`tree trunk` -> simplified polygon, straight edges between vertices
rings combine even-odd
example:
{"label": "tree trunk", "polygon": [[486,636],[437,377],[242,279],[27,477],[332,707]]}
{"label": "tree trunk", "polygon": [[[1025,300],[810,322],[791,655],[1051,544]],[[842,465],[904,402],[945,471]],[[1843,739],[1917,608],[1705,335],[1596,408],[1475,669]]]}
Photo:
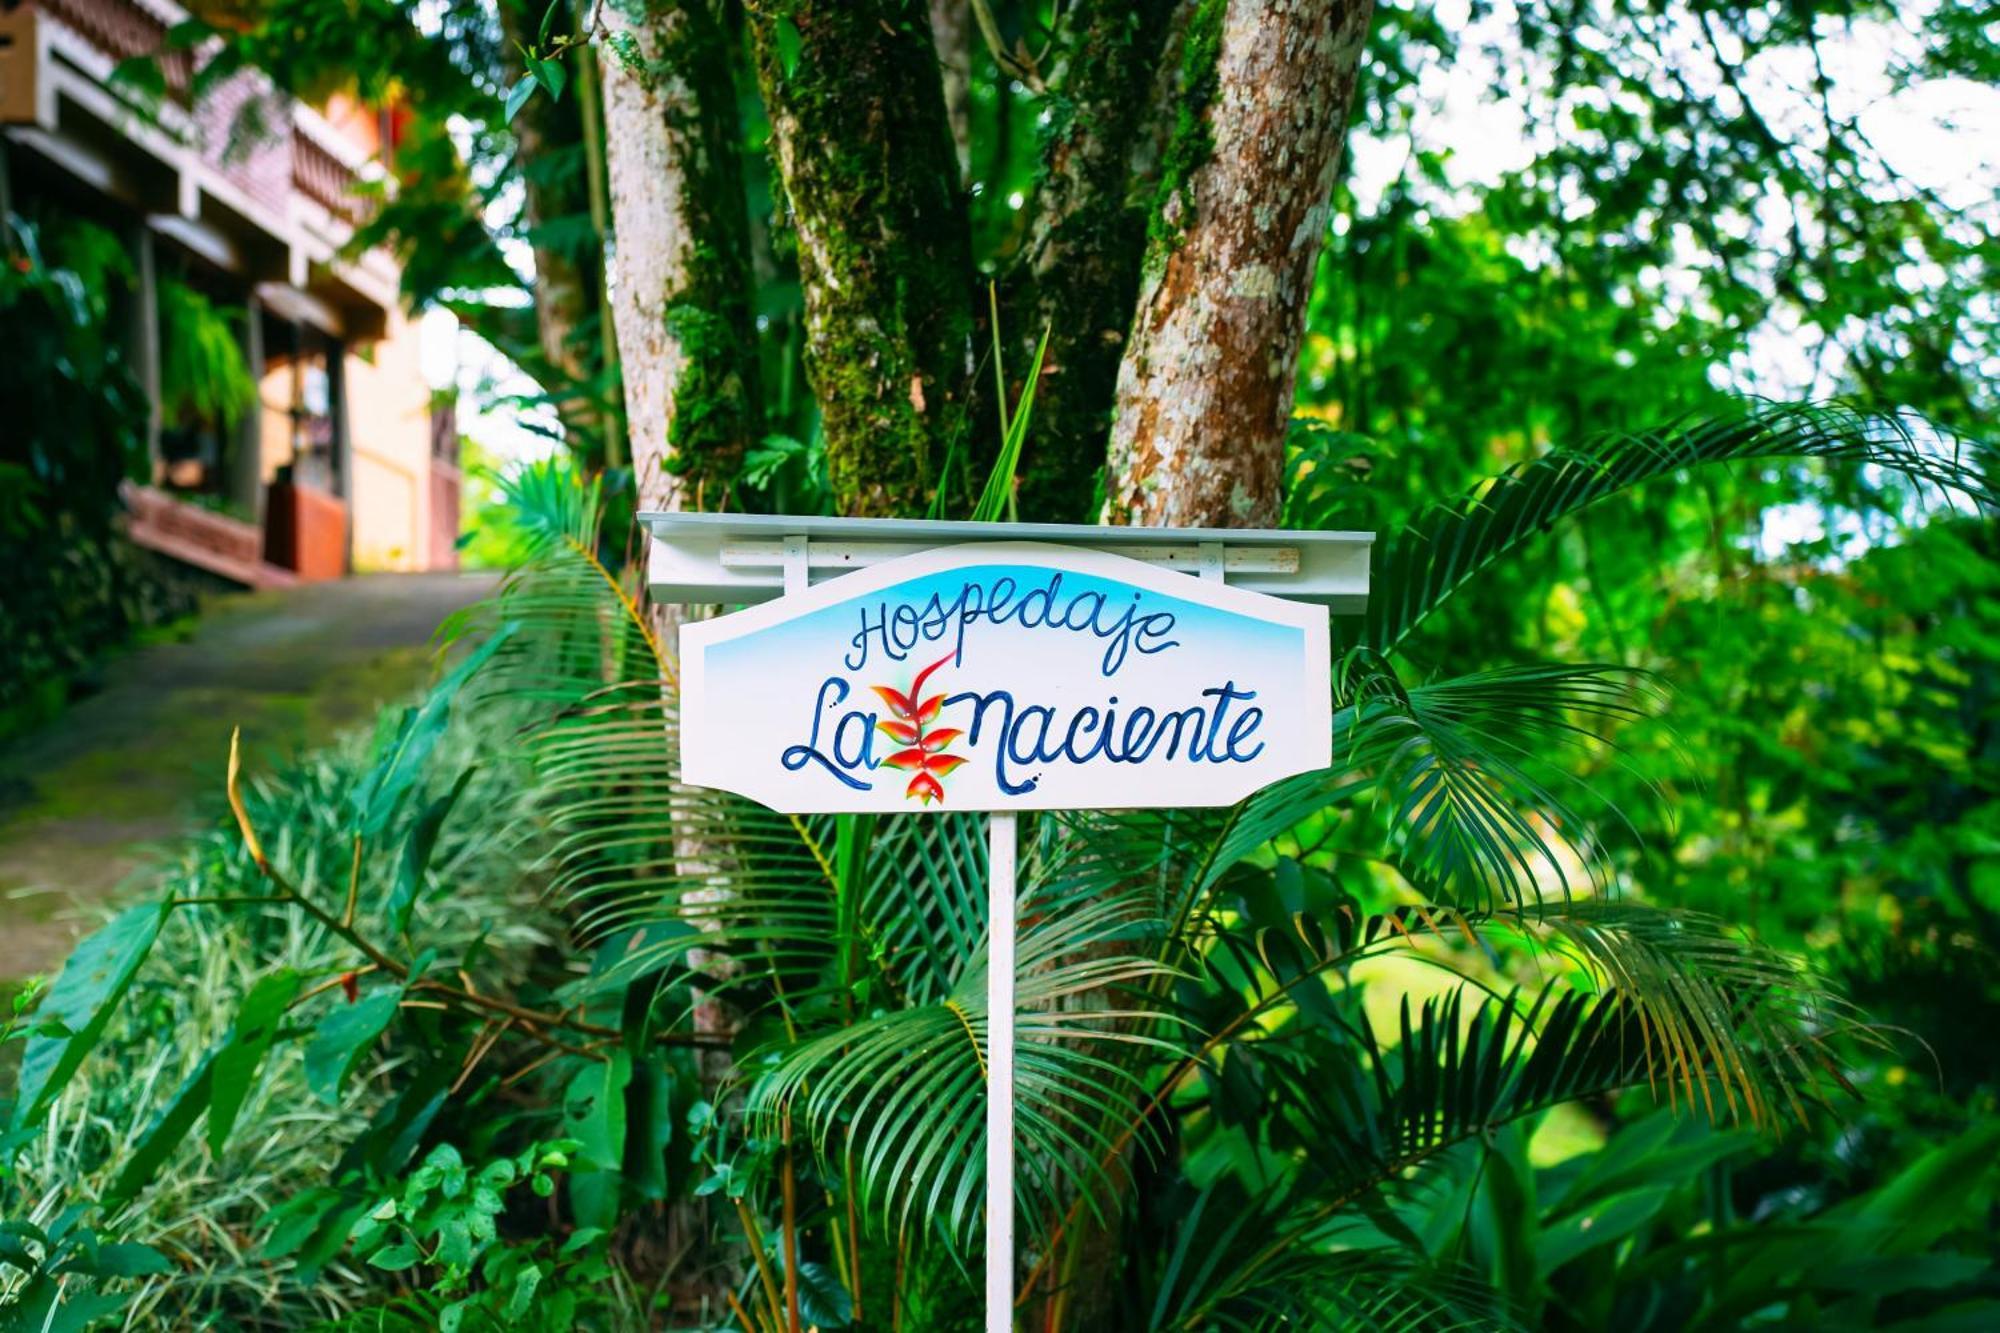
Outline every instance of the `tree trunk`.
{"label": "tree trunk", "polygon": [[1148,210],[1158,180],[1159,126],[1172,123],[1179,88],[1164,60],[1175,31],[1191,8],[1182,0],[1092,0],[1066,15],[1074,31],[1060,45],[1063,54],[1047,75],[1065,112],[1044,153],[1044,173],[1010,308],[1027,307],[1032,319],[1011,318],[1019,366],[1026,366],[1044,328],[1051,340],[1021,466],[1019,500],[1023,517],[1046,521],[1088,521],[1093,517],[1122,353],[1139,288]]}
{"label": "tree trunk", "polygon": [[[588,183],[583,170],[557,167],[561,154],[582,144],[578,100],[536,95],[523,105],[511,123],[524,191],[523,216],[535,264],[534,305],[536,345],[543,363],[534,377],[557,402],[558,413],[577,443],[590,439],[606,429],[597,401],[578,387],[593,374],[587,350],[598,310],[600,254],[595,245],[551,244],[557,229],[589,214]],[[497,8],[509,49],[534,41],[543,11],[529,0],[504,0]],[[524,71],[517,57],[511,61],[510,76],[518,78]]]}
{"label": "tree trunk", "polygon": [[757,351],[751,311],[748,234],[731,48],[718,16],[703,2],[653,0],[643,5],[606,5],[603,11],[612,58],[603,63],[608,181],[613,223],[613,304],[638,500],[645,509],[720,508],[759,425]]}
{"label": "tree trunk", "polygon": [[[876,516],[921,514],[937,486],[946,454],[965,432],[971,360],[971,256],[966,214],[926,0],[795,0],[758,6],[750,18],[755,56],[796,239],[806,318],[806,363],[821,415],[830,484],[842,512]],[[956,473],[948,485],[965,490]]]}
{"label": "tree trunk", "polygon": [[1279,521],[1285,441],[1305,316],[1370,18],[1370,0],[1204,0],[1191,20],[1184,44],[1185,98],[1181,120],[1168,149],[1131,338],[1120,367],[1107,484],[1106,521],[1120,524],[1270,526]]}
{"label": "tree trunk", "polygon": [[967,179],[970,165],[971,119],[971,68],[974,26],[970,0],[928,0],[947,118],[958,162],[961,184]]}

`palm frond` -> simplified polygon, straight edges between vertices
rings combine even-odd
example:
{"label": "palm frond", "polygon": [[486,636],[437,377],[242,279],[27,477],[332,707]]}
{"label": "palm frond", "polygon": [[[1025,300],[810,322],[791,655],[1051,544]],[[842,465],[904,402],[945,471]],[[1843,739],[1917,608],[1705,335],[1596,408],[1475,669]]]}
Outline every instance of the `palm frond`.
{"label": "palm frond", "polygon": [[1795,457],[1877,465],[1990,505],[1995,499],[1989,457],[1910,418],[1864,414],[1842,406],[1750,404],[1724,415],[1685,418],[1651,430],[1606,434],[1573,449],[1557,450],[1504,471],[1473,493],[1423,513],[1399,535],[1375,548],[1372,592],[1359,643],[1390,652],[1467,582],[1503,555],[1612,494],[1691,466]]}
{"label": "palm frond", "polygon": [[1276,783],[1239,806],[1211,859],[1212,874],[1192,889],[1205,893],[1226,871],[1286,831],[1316,818],[1330,819],[1363,796],[1372,796],[1386,823],[1386,835],[1405,876],[1435,899],[1478,910],[1569,896],[1575,878],[1600,885],[1605,875],[1586,823],[1555,790],[1559,785],[1591,795],[1581,780],[1548,761],[1551,751],[1600,744],[1611,725],[1653,712],[1663,694],[1649,676],[1619,665],[1536,665],[1492,670],[1406,687],[1383,658],[1367,649],[1344,654],[1336,669],[1335,767]]}
{"label": "palm frond", "polygon": [[1230,1283],[1211,1293],[1209,1303],[1192,1312],[1191,1325],[1240,1290],[1263,1288],[1292,1256],[1336,1248],[1362,1212],[1379,1217],[1384,1193],[1423,1183],[1421,1168],[1450,1150],[1560,1103],[1645,1082],[1645,1044],[1634,1013],[1621,994],[1593,998],[1552,986],[1524,1005],[1518,992],[1466,1003],[1467,988],[1426,1002],[1414,1012],[1406,998],[1400,1009],[1396,1042],[1385,1047],[1357,1005],[1343,1022],[1289,1025],[1227,1054],[1251,1067],[1230,1076],[1262,1088],[1258,1116],[1234,1127],[1266,1150],[1297,1163],[1273,1212],[1281,1217],[1233,1267]]}
{"label": "palm frond", "polygon": [[[1277,924],[1253,910],[1241,922],[1215,923],[1199,951],[1206,994],[1242,1000],[1231,1012],[1186,1013],[1190,1025],[1210,1034],[1199,1055],[1263,1035],[1259,1021],[1285,1007],[1326,1012],[1331,1003],[1324,984],[1366,958],[1428,944],[1476,946],[1483,962],[1498,962],[1497,945],[1514,942],[1548,963],[1543,972],[1585,993],[1617,995],[1636,1025],[1647,1083],[1673,1103],[1683,1099],[1709,1116],[1776,1126],[1788,1115],[1804,1120],[1806,1100],[1820,1100],[1827,1084],[1841,1081],[1822,1044],[1834,1032],[1869,1036],[1850,1006],[1798,960],[1750,941],[1717,918],[1623,901],[1581,898],[1543,906],[1467,912],[1448,906],[1411,906],[1363,916],[1345,902],[1316,913],[1299,913]],[[1430,952],[1430,961],[1467,975],[1449,956]]]}
{"label": "palm frond", "polygon": [[[771,1129],[790,1117],[806,1126],[818,1152],[837,1170],[850,1163],[866,1198],[893,1230],[920,1216],[961,1247],[973,1243],[982,1198],[987,1060],[986,959],[984,933],[947,992],[935,1000],[878,1014],[786,1050],[750,1090],[751,1121]],[[1130,933],[1141,912],[1134,896],[1069,904],[1058,913],[1032,892],[1023,900],[1018,948],[1015,1082],[1019,1144],[1017,1188],[1025,1232],[1050,1223],[1079,1194],[1096,1207],[1113,1183],[1099,1162],[1111,1154],[1107,1128],[1124,1122],[1145,1091],[1129,1064],[1109,1057],[1115,1043],[1180,1053],[1169,1037],[1154,1030],[1155,1015],[1143,1009],[1071,1006],[1075,998],[1127,992],[1160,970],[1157,964],[1112,947]]]}
{"label": "palm frond", "polygon": [[1283,1187],[1251,1195],[1232,1177],[1225,1175],[1187,1198],[1171,1199],[1162,1210],[1174,1219],[1155,1272],[1148,1275],[1152,1298],[1146,1326],[1159,1331],[1225,1329],[1251,1333],[1303,1327],[1348,1333],[1454,1333],[1458,1330],[1505,1330],[1519,1327],[1499,1293],[1470,1273],[1443,1268],[1405,1250],[1381,1246],[1345,1247],[1336,1240],[1300,1246],[1257,1263],[1269,1237],[1285,1228],[1297,1203]]}
{"label": "palm frond", "polygon": [[937,1001],[949,994],[984,944],[987,927],[986,863],[986,819],[980,815],[953,813],[890,817],[880,820],[869,850],[859,915],[870,946],[881,955],[885,971],[906,1001],[919,1004]]}

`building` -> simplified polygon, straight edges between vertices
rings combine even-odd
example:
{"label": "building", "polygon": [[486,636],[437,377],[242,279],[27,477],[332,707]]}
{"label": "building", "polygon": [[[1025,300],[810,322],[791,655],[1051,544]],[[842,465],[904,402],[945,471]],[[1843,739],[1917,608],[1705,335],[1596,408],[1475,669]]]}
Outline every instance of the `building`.
{"label": "building", "polygon": [[[344,249],[384,185],[379,159],[397,132],[396,116],[336,100],[315,109],[282,95],[256,70],[240,70],[195,97],[189,92],[202,51],[166,52],[168,31],[189,16],[168,0],[0,0],[0,206],[17,212],[48,205],[89,219],[124,238],[134,275],[129,349],[153,407],[147,429],[152,484],[128,488],[134,540],[240,584],[266,586],[363,570],[419,570],[455,566],[459,495],[456,430],[421,373],[417,327],[398,306],[398,265],[380,248],[350,256]],[[185,349],[163,346],[162,299],[227,325],[257,392],[255,405],[227,418],[194,419],[163,408],[162,368]],[[133,79],[128,61],[158,56],[155,78]]]}

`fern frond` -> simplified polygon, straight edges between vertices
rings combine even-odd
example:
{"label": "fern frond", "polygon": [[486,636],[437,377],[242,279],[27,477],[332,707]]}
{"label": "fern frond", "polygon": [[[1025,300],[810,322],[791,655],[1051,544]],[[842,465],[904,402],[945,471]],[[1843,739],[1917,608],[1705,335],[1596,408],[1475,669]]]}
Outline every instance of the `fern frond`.
{"label": "fern frond", "polygon": [[1865,414],[1842,406],[1755,404],[1718,416],[1688,417],[1651,430],[1607,434],[1574,448],[1557,450],[1504,471],[1474,492],[1422,514],[1393,540],[1376,544],[1370,601],[1359,643],[1390,652],[1455,593],[1495,560],[1612,494],[1692,466],[1795,457],[1877,465],[1990,505],[1995,497],[1990,457],[1913,419]]}

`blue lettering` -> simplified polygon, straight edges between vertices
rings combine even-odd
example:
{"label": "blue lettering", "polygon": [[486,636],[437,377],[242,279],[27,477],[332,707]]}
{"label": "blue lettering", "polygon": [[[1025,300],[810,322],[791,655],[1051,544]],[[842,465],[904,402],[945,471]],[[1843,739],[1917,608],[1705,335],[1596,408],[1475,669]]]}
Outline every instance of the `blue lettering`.
{"label": "blue lettering", "polygon": [[[840,737],[850,720],[863,718],[871,736],[874,725],[873,715],[850,711],[843,715],[834,732],[834,758],[830,759],[818,749],[822,716],[826,710],[838,706],[849,694],[850,688],[842,677],[830,676],[822,683],[817,696],[807,744],[789,746],[781,755],[781,764],[786,770],[795,772],[814,761],[850,788],[862,791],[872,790],[872,784],[852,778],[844,769],[857,765],[841,761]],[[864,740],[861,758],[871,769],[874,765],[869,755],[869,744]]]}

